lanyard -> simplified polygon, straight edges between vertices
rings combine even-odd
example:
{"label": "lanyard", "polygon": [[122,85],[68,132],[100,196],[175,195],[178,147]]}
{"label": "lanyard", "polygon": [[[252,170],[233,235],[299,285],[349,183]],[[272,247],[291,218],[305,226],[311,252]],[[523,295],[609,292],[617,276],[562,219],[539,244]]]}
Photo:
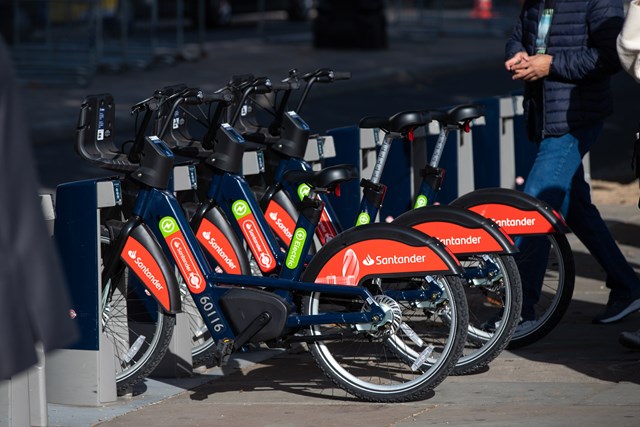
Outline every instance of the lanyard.
{"label": "lanyard", "polygon": [[538,25],[538,31],[536,39],[536,54],[545,54],[548,45],[549,31],[552,22],[555,9],[556,0],[545,0],[543,12]]}

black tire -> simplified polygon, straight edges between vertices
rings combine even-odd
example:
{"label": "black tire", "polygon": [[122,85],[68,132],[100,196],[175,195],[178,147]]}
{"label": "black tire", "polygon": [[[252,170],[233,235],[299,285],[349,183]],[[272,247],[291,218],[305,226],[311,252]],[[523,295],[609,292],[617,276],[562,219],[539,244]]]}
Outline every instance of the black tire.
{"label": "black tire", "polygon": [[[162,308],[146,291],[143,286],[122,262],[120,267],[103,285],[102,303],[100,309],[103,333],[112,344],[116,361],[115,366],[116,385],[118,394],[127,393],[129,389],[143,380],[156,368],[163,358],[169,346],[175,324],[175,316],[165,312]],[[141,346],[136,350],[137,345]]]}
{"label": "black tire", "polygon": [[[309,334],[315,337],[325,335],[332,337],[325,340],[312,342],[309,347],[314,360],[327,376],[339,387],[363,400],[381,402],[399,402],[423,399],[449,375],[462,351],[466,336],[468,315],[462,280],[454,276],[441,276],[434,279],[446,296],[437,303],[431,300],[422,302],[423,306],[410,305],[401,301],[385,302],[385,293],[378,293],[376,297],[381,304],[396,305],[396,311],[401,319],[398,325],[407,325],[395,329],[392,333],[379,335],[357,329],[355,325],[326,325],[310,327]],[[352,311],[364,308],[363,302],[351,299],[316,293],[305,299],[305,313],[316,314],[328,311]],[[416,289],[426,282],[424,277],[403,277],[394,279],[372,280],[368,282],[372,289]],[[416,360],[422,353],[427,358],[423,361]],[[418,338],[410,339],[411,331],[414,333]],[[340,340],[333,334],[341,334]]]}
{"label": "black tire", "polygon": [[520,277],[515,260],[512,255],[473,255],[459,258],[464,268],[478,268],[485,269],[493,267],[499,273],[493,280],[487,281],[485,277],[478,280],[468,279],[465,290],[469,311],[469,327],[464,351],[457,363],[453,373],[457,375],[468,374],[475,372],[485,367],[501,353],[508,345],[519,322],[522,300],[522,290]]}
{"label": "black tire", "polygon": [[558,233],[548,235],[551,247],[543,284],[541,298],[536,307],[536,321],[524,323],[518,326],[508,346],[509,349],[517,349],[533,343],[544,337],[558,325],[569,307],[575,286],[575,267],[572,250],[565,234]]}

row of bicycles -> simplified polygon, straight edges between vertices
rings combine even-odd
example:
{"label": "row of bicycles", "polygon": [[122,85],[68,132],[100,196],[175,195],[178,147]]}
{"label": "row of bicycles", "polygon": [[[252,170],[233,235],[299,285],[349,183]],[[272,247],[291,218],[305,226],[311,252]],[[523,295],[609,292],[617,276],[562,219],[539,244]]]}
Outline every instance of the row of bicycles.
{"label": "row of bicycles", "polygon": [[[449,108],[399,112],[391,117],[363,117],[358,127],[382,132],[372,177],[362,177],[359,214],[348,224],[341,224],[330,200],[340,196],[340,184],[360,176],[354,165],[341,164],[316,168],[304,159],[312,132],[300,114],[312,87],[350,78],[350,74],[322,68],[306,74],[293,70],[277,81],[249,74],[234,76],[225,87],[209,92],[179,84],[162,88],[130,108],[135,119],[129,139],[115,139],[116,106],[110,93],[87,96],[80,107],[75,150],[87,161],[117,174],[123,203],[103,210],[100,217],[101,297],[99,313],[103,333],[115,347],[117,390],[123,394],[151,374],[165,356],[180,312],[189,320],[193,365],[224,364],[231,354],[257,345],[281,348],[304,346],[332,383],[364,401],[393,402],[423,399],[450,374],[467,374],[483,369],[505,349],[525,346],[543,337],[558,323],[572,298],[574,273],[573,260],[565,234],[569,231],[560,215],[544,203],[515,190],[496,188],[473,191],[444,206],[436,203],[445,172],[438,165],[450,131],[468,131],[475,120],[483,116],[482,106],[465,104]],[[429,162],[421,172],[423,181],[407,211],[390,222],[376,222],[388,188],[381,180],[388,154],[394,145],[418,143],[415,133],[435,121],[441,130]],[[519,239],[547,237],[551,248],[535,321],[521,322],[522,288],[518,266],[527,256],[517,250]],[[176,189],[174,170],[188,170],[191,187]]]}

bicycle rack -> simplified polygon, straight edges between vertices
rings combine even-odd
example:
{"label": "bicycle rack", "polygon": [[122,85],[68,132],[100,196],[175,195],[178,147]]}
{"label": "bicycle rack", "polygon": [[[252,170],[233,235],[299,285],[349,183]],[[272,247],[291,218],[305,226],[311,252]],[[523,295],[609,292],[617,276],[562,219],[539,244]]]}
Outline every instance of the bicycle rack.
{"label": "bicycle rack", "polygon": [[101,332],[102,328],[99,309],[101,298],[100,213],[103,208],[112,207],[121,203],[120,182],[115,177],[69,183],[58,186],[56,193],[56,215],[54,233],[60,252],[62,263],[67,279],[75,317],[81,338],[71,347],[59,350],[48,357],[47,362],[46,378],[49,392],[48,401],[52,403],[88,406],[98,406],[117,400],[114,350],[112,345]]}
{"label": "bicycle rack", "polygon": [[309,139],[305,153],[304,159],[311,164],[314,170],[320,170],[323,166],[325,158],[326,159],[335,157],[336,153],[333,137],[329,136],[314,136]]}

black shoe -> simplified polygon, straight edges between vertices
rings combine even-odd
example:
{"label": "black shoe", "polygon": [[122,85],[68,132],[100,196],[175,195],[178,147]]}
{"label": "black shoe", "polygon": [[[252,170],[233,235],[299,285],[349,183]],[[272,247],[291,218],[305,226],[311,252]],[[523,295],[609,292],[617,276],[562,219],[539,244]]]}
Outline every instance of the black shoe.
{"label": "black shoe", "polygon": [[640,330],[633,332],[622,332],[619,337],[619,342],[624,346],[630,349],[640,350]]}
{"label": "black shoe", "polygon": [[625,298],[623,299],[619,299],[609,300],[606,307],[605,311],[593,318],[593,323],[603,324],[612,323],[620,320],[630,314],[640,309],[640,298],[635,299],[631,298]]}

